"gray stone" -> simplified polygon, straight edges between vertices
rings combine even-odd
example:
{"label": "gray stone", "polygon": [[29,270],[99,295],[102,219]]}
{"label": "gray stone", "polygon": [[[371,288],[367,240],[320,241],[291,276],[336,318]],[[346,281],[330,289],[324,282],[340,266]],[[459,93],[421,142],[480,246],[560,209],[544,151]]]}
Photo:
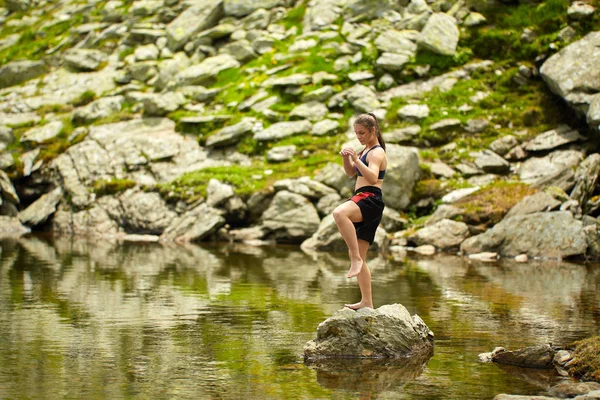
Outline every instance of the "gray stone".
{"label": "gray stone", "polygon": [[185,96],[181,93],[175,92],[167,92],[165,93],[153,93],[144,98],[143,105],[144,103],[144,114],[148,116],[164,116],[176,110],[186,102]]}
{"label": "gray stone", "polygon": [[84,71],[94,71],[100,68],[105,63],[108,61],[108,56],[102,51],[90,49],[83,49],[68,49],[65,53],[64,58],[66,65],[77,70]]}
{"label": "gray stone", "polygon": [[5,170],[9,168],[14,165],[14,160],[12,154],[6,153],[0,153],[0,170]]}
{"label": "gray stone", "polygon": [[166,239],[184,242],[200,241],[206,237],[217,232],[226,222],[222,212],[212,207],[205,203],[202,203],[178,217],[174,218],[161,236],[161,239]]}
{"label": "gray stone", "polygon": [[254,50],[250,42],[244,39],[227,43],[221,50],[222,53],[229,54],[234,58],[241,63],[245,63],[257,57],[258,55]]}
{"label": "gray stone", "polygon": [[578,216],[582,213],[587,214],[590,210],[587,205],[588,201],[592,198],[597,184],[598,176],[600,172],[600,154],[594,153],[587,157],[578,167],[575,173],[575,186],[572,191],[570,197],[573,200],[577,201],[580,206],[578,210]]}
{"label": "gray stone", "polygon": [[329,163],[318,171],[314,178],[315,180],[335,189],[344,196],[352,194],[355,182],[346,175],[341,165],[334,163]]}
{"label": "gray stone", "polygon": [[290,113],[290,117],[295,117],[312,121],[322,120],[326,116],[328,112],[328,108],[323,104],[316,101],[312,101],[307,103],[303,103],[295,107]]}
{"label": "gray stone", "polygon": [[582,39],[572,43],[546,60],[540,69],[540,74],[552,91],[564,99],[577,110],[584,114],[588,112],[590,104],[595,94],[600,91],[600,71],[596,67],[600,62],[600,52],[596,51],[600,43],[600,32],[591,32]]}
{"label": "gray stone", "polygon": [[201,84],[217,76],[219,72],[227,69],[240,67],[240,63],[228,54],[220,54],[213,57],[206,58],[199,64],[191,66],[180,72],[176,77],[177,84],[180,86]]}
{"label": "gray stone", "polygon": [[342,92],[344,96],[352,106],[354,108],[359,111],[364,112],[370,112],[377,109],[381,107],[381,103],[379,101],[375,92],[369,88],[360,84],[356,84],[347,90]]}
{"label": "gray stone", "polygon": [[21,113],[9,114],[0,112],[0,121],[2,121],[2,124],[9,127],[17,127],[25,125],[36,124],[40,122],[41,118],[38,114],[34,112],[28,113]]}
{"label": "gray stone", "polygon": [[164,5],[164,0],[139,0],[134,2],[129,9],[129,11],[132,15],[144,17],[153,15],[158,12],[160,8]]}
{"label": "gray stone", "polygon": [[480,25],[485,23],[488,20],[483,15],[477,12],[470,12],[463,22],[464,25],[468,27],[472,27]]}
{"label": "gray stone", "polygon": [[266,156],[268,162],[282,162],[292,160],[296,152],[296,146],[292,145],[286,146],[280,146],[274,147],[268,151]]}
{"label": "gray stone", "polygon": [[13,131],[11,128],[4,126],[0,126],[0,151],[4,150],[7,146],[13,143],[14,139]]}
{"label": "gray stone", "polygon": [[370,80],[374,78],[375,76],[372,72],[368,71],[357,71],[348,74],[348,78],[353,82],[357,82],[361,81]]}
{"label": "gray stone", "polygon": [[416,53],[417,49],[417,45],[411,40],[409,35],[404,32],[398,31],[394,29],[386,29],[375,39],[374,43],[378,50],[382,52],[386,52],[404,54],[410,57]]}
{"label": "gray stone", "polygon": [[335,92],[332,86],[327,85],[313,91],[307,93],[302,96],[302,102],[319,101],[325,101],[331,97]]}
{"label": "gray stone", "polygon": [[421,130],[421,127],[418,125],[412,125],[407,127],[395,129],[382,133],[382,135],[386,143],[400,143],[412,141],[414,139],[415,139]]}
{"label": "gray stone", "polygon": [[160,235],[177,215],[176,213],[170,210],[158,193],[154,192],[141,192],[129,189],[119,198],[123,209],[122,219],[123,217],[123,227],[134,232]]}
{"label": "gray stone", "polygon": [[221,205],[229,199],[235,195],[233,187],[230,185],[213,178],[214,179],[210,179],[207,188],[207,204],[212,207],[217,207]]}
{"label": "gray stone", "polygon": [[245,135],[252,132],[255,128],[257,121],[255,118],[243,118],[239,123],[223,128],[216,133],[210,136],[206,140],[206,146],[211,147],[224,147],[238,143]]}
{"label": "gray stone", "polygon": [[293,53],[306,51],[311,49],[317,46],[318,42],[314,39],[298,39],[288,47],[288,52]]}
{"label": "gray stone", "polygon": [[507,218],[518,215],[522,215],[540,212],[552,211],[558,208],[562,203],[550,195],[544,192],[539,192],[532,195],[524,197],[521,201],[511,208],[505,216]]}
{"label": "gray stone", "polygon": [[132,78],[138,81],[142,82],[146,82],[155,77],[158,73],[157,66],[156,62],[152,61],[146,62],[141,62],[133,64],[129,67],[129,71]]}
{"label": "gray stone", "polygon": [[493,362],[504,364],[514,365],[527,368],[536,368],[547,369],[552,368],[552,361],[556,352],[550,345],[546,344],[545,345],[533,346],[513,351],[498,352],[493,357]]}
{"label": "gray stone", "polygon": [[56,207],[62,197],[63,191],[61,187],[58,187],[48,193],[43,195],[24,210],[20,212],[18,217],[21,222],[22,223],[29,226],[36,226],[43,223],[56,211]]}
{"label": "gray stone", "polygon": [[195,2],[188,8],[168,24],[166,31],[169,44],[169,48],[173,51],[179,50],[193,37],[200,32],[213,27],[224,15],[223,0],[200,0]]}
{"label": "gray stone", "polygon": [[404,210],[410,203],[410,196],[416,182],[420,176],[419,157],[412,149],[393,144],[389,144],[386,149],[387,157],[387,162],[386,177],[383,183],[382,189],[385,194],[385,200],[387,205],[396,210]]}
{"label": "gray stone", "polygon": [[26,177],[30,175],[35,170],[39,169],[40,164],[36,163],[36,160],[41,151],[39,147],[32,150],[22,154],[19,158],[22,164],[23,172],[23,176]]}
{"label": "gray stone", "polygon": [[64,127],[63,121],[53,121],[39,127],[33,128],[24,133],[20,140],[23,144],[25,142],[42,143],[48,141],[54,138],[59,135]]}
{"label": "gray stone", "polygon": [[596,128],[596,130],[600,130],[600,93],[592,96],[587,114],[587,122],[592,128]]}
{"label": "gray stone", "polygon": [[389,52],[383,52],[376,61],[375,65],[385,70],[390,71],[399,71],[403,69],[404,65],[410,61],[410,56],[406,54],[393,53]]}
{"label": "gray stone", "polygon": [[513,148],[518,145],[518,140],[514,136],[510,135],[506,135],[499,138],[494,141],[490,144],[490,150],[499,155],[502,156],[506,155]]}
{"label": "gray stone", "polygon": [[566,168],[571,168],[576,167],[583,158],[581,152],[574,150],[557,150],[544,157],[532,157],[526,160],[521,166],[518,171],[521,181],[528,183],[533,183],[541,179],[553,176]]}
{"label": "gray stone", "polygon": [[[600,398],[600,383],[592,382],[574,382],[569,381],[565,382],[561,382],[549,389],[549,393],[560,398],[576,398],[579,400],[581,400],[580,396],[590,400],[595,398],[596,399]],[[597,393],[596,397],[595,395],[590,396],[589,393],[595,390]]]}
{"label": "gray stone", "polygon": [[246,16],[259,9],[270,9],[275,7],[280,6],[285,4],[283,0],[224,0],[224,11],[226,16],[241,17]]}
{"label": "gray stone", "polygon": [[500,174],[507,174],[510,170],[510,164],[503,158],[497,154],[490,150],[483,150],[474,160],[475,165],[482,170],[487,173]]}
{"label": "gray stone", "polygon": [[588,139],[580,135],[578,131],[573,129],[566,125],[562,125],[554,129],[545,132],[539,135],[524,145],[524,149],[528,151],[545,151],[554,149],[563,145],[581,140],[586,140]]}
{"label": "gray stone", "polygon": [[48,69],[43,61],[37,61],[24,60],[20,61],[11,61],[0,68],[0,89],[3,88],[17,85],[31,79],[36,78],[48,72]]}
{"label": "gray stone", "polygon": [[286,137],[298,134],[311,132],[312,126],[311,121],[303,120],[297,121],[281,122],[275,123],[262,131],[255,134],[254,139],[258,141],[268,141],[279,140]]}
{"label": "gray stone", "polygon": [[325,216],[331,214],[334,209],[340,204],[341,204],[342,200],[341,196],[337,193],[330,193],[320,198],[316,205],[316,207],[320,215]]}
{"label": "gray stone", "polygon": [[18,205],[20,202],[19,198],[9,177],[4,171],[0,170],[0,200],[7,201],[13,204]]}
{"label": "gray stone", "polygon": [[18,219],[10,216],[0,215],[0,238],[15,237],[19,237],[26,234],[30,232],[30,229],[20,223]]}
{"label": "gray stone", "polygon": [[455,202],[472,194],[478,191],[481,188],[477,186],[475,187],[458,189],[454,190],[449,193],[445,195],[441,198],[442,203],[451,203]]}
{"label": "gray stone", "polygon": [[457,127],[461,124],[460,120],[459,120],[455,118],[447,118],[436,122],[431,125],[430,125],[429,129],[432,130],[450,130]]}
{"label": "gray stone", "polygon": [[315,123],[312,128],[311,134],[317,136],[321,136],[326,135],[333,134],[337,132],[340,126],[338,121],[328,119],[324,119]]}
{"label": "gray stone", "polygon": [[302,250],[307,252],[316,251],[347,251],[347,246],[340,233],[334,220],[332,215],[328,214],[321,221],[317,230],[311,237],[302,242],[301,247]]}
{"label": "gray stone", "polygon": [[455,53],[459,38],[459,31],[457,26],[456,19],[444,13],[434,13],[428,20],[421,32],[421,36],[418,43],[422,47],[431,51],[444,55],[454,55]]}
{"label": "gray stone", "polygon": [[458,247],[469,235],[469,231],[468,226],[464,223],[446,219],[442,219],[442,220],[419,230],[413,235],[409,236],[409,240],[413,242],[418,246],[427,244],[432,245],[441,250],[447,250]]}
{"label": "gray stone", "polygon": [[285,191],[301,195],[312,200],[317,200],[326,195],[336,193],[334,189],[318,181],[310,179],[309,177],[303,177],[296,179],[287,179],[279,180],[273,183],[273,186],[276,191]]}
{"label": "gray stone", "polygon": [[312,81],[312,77],[307,74],[299,73],[282,77],[278,77],[274,76],[267,79],[262,83],[262,87],[273,87],[298,86],[302,86],[308,84]]}
{"label": "gray stone", "polygon": [[399,212],[388,207],[385,207],[383,213],[382,217],[381,226],[387,232],[396,232],[402,230],[409,223],[405,218],[403,218]]}
{"label": "gray stone", "polygon": [[90,103],[83,107],[77,109],[73,115],[73,119],[77,121],[87,122],[91,122],[98,119],[107,117],[120,111],[124,101],[124,96],[109,96],[107,97],[103,97]]}
{"label": "gray stone", "polygon": [[513,257],[522,254],[526,254],[531,257],[560,258],[585,254],[587,247],[586,238],[581,221],[575,219],[571,213],[566,211],[559,212],[535,213],[505,218],[491,229],[482,234],[470,238],[464,241],[461,246],[461,252],[467,254],[488,251],[494,251],[504,256]]}
{"label": "gray stone", "polygon": [[399,304],[383,305],[375,310],[371,308],[363,308],[357,311],[346,308],[338,311],[331,317],[319,324],[317,331],[317,338],[307,343],[304,349],[304,357],[308,360],[332,357],[345,358],[401,358],[428,355],[433,354],[433,333],[422,320],[419,316],[415,315],[411,317],[405,307]]}
{"label": "gray stone", "polygon": [[485,130],[489,125],[489,121],[485,119],[469,119],[466,123],[465,128],[464,126],[465,131],[472,133],[479,133]]}
{"label": "gray stone", "polygon": [[274,197],[269,207],[261,217],[261,226],[268,232],[268,236],[279,243],[300,243],[314,234],[318,229],[320,222],[317,210],[306,198],[300,195],[286,191],[278,191]]}
{"label": "gray stone", "polygon": [[398,117],[409,121],[414,122],[425,118],[429,116],[429,111],[430,113],[429,107],[425,104],[410,104],[400,108],[397,113]]}
{"label": "gray stone", "polygon": [[444,219],[450,220],[462,214],[464,212],[459,208],[445,204],[441,204],[431,216],[427,220],[424,225],[427,226],[432,225]]}
{"label": "gray stone", "polygon": [[568,17],[574,20],[580,20],[584,19],[589,18],[593,15],[595,11],[594,7],[582,1],[574,1],[569,7],[567,11]]}
{"label": "gray stone", "polygon": [[456,171],[454,170],[446,164],[442,162],[433,162],[435,163],[431,163],[427,164],[429,167],[431,171],[436,177],[451,178],[456,174]]}

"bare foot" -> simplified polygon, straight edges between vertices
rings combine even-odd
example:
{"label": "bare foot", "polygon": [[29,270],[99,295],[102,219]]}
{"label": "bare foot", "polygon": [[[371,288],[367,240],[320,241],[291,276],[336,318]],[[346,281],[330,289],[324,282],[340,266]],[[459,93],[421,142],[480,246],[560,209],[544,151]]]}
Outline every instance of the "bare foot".
{"label": "bare foot", "polygon": [[353,304],[345,304],[344,306],[353,310],[357,310],[363,308],[373,308],[373,306],[372,304],[364,303],[361,301],[361,302]]}
{"label": "bare foot", "polygon": [[360,257],[355,259],[351,259],[351,266],[349,271],[347,275],[347,278],[351,278],[356,276],[361,272],[363,261]]}

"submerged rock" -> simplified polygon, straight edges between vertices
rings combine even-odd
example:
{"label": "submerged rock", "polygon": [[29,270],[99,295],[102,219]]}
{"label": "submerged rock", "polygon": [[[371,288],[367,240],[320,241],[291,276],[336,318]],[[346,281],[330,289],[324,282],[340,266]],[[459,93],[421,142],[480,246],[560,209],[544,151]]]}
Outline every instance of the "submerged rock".
{"label": "submerged rock", "polygon": [[383,305],[377,309],[365,308],[356,311],[346,308],[338,311],[331,317],[319,324],[317,331],[317,338],[307,343],[304,349],[305,360],[316,360],[324,358],[399,358],[429,355],[433,354],[433,333],[417,314],[411,317],[406,308],[399,304]]}

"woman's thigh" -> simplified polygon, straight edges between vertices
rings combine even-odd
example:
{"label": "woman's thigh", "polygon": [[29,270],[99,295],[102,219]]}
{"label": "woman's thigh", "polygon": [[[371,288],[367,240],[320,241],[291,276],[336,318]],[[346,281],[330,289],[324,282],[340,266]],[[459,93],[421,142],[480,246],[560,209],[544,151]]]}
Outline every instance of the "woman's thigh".
{"label": "woman's thigh", "polygon": [[352,222],[358,223],[356,222],[362,222],[363,218],[362,213],[358,205],[352,201],[349,200],[344,203],[338,206],[332,213],[341,215],[349,218]]}

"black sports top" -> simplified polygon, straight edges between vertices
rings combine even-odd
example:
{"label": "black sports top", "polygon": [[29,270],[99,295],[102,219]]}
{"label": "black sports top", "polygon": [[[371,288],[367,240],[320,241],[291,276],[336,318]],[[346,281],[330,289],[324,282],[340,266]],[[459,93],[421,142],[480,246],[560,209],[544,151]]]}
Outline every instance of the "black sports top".
{"label": "black sports top", "polygon": [[[360,157],[360,159],[364,164],[368,166],[367,161],[367,156],[370,151],[378,147],[382,147],[380,145],[376,145],[367,151],[364,155]],[[387,170],[380,170],[379,172],[378,179],[384,179],[386,171]],[[355,167],[358,176],[363,176],[357,167]]]}

